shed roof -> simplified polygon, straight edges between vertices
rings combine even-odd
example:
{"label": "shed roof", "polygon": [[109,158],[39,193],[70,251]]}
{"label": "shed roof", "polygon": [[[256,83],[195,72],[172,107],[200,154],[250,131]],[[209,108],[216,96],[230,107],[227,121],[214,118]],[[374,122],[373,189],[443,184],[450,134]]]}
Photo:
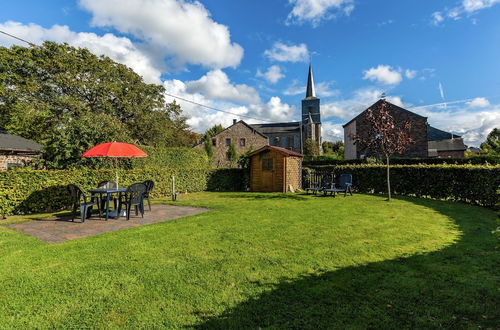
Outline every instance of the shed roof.
{"label": "shed roof", "polygon": [[267,145],[269,146],[265,146],[249,154],[249,156],[253,156],[268,150],[273,150],[283,154],[287,156],[299,157],[303,157],[304,156],[300,153],[290,150],[281,147],[271,146]]}
{"label": "shed roof", "polygon": [[11,134],[4,132],[0,130],[0,150],[7,151],[28,152],[37,153],[41,151],[42,146],[35,142],[16,135]]}
{"label": "shed roof", "polygon": [[300,132],[300,122],[288,122],[284,123],[280,123],[260,124],[251,124],[250,126],[264,134],[283,133],[295,133]]}

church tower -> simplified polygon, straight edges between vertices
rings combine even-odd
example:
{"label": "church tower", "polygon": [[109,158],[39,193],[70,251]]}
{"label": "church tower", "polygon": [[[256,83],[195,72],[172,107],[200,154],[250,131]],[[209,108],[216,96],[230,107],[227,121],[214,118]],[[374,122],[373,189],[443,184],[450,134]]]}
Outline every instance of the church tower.
{"label": "church tower", "polygon": [[320,103],[320,99],[316,97],[315,92],[312,68],[312,64],[309,65],[308,78],[306,92],[306,97],[302,101],[302,117],[301,121],[302,129],[302,145],[304,145],[306,139],[310,139],[316,143],[321,153],[321,126]]}

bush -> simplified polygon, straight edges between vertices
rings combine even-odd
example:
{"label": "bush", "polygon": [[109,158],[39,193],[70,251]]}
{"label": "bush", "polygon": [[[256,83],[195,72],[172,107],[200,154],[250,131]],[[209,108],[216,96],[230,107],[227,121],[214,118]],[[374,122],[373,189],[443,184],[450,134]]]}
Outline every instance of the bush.
{"label": "bush", "polygon": [[[68,204],[68,194],[65,187],[69,184],[76,184],[86,191],[96,186],[101,181],[115,179],[115,170],[91,170],[87,169],[69,170],[39,170],[21,169],[8,171],[0,171],[0,215],[24,214],[38,212],[51,212],[64,209]],[[155,187],[151,195],[155,198],[171,195],[171,177],[175,176],[176,192],[191,192],[207,190],[228,191],[241,189],[241,184],[243,180],[243,171],[239,169],[181,169],[159,168],[144,168],[146,169],[119,170],[120,186],[125,186],[148,179],[155,181]]]}
{"label": "bush", "polygon": [[131,163],[133,169],[156,168],[189,168],[187,169],[197,168],[204,169],[210,166],[206,151],[201,149],[185,148],[174,148],[156,147],[140,146],[141,149],[148,154],[148,157],[140,158],[132,158]]}
{"label": "bush", "polygon": [[[391,179],[392,191],[396,194],[459,201],[483,206],[492,207],[498,203],[498,193],[500,185],[500,166],[454,165],[393,165],[391,169]],[[353,174],[353,185],[357,191],[371,193],[387,193],[385,166],[364,164],[360,165],[320,166],[304,168],[304,186],[308,185],[311,172],[315,171],[325,173],[332,174],[336,177],[343,173]]]}

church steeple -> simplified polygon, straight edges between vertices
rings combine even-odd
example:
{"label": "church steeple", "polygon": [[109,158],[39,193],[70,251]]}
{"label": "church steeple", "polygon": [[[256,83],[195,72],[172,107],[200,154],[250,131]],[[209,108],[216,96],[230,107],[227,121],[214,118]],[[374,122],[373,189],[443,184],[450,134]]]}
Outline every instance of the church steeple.
{"label": "church steeple", "polygon": [[316,97],[315,92],[313,76],[312,68],[312,64],[309,65],[308,77],[306,93],[306,98],[315,97]]}

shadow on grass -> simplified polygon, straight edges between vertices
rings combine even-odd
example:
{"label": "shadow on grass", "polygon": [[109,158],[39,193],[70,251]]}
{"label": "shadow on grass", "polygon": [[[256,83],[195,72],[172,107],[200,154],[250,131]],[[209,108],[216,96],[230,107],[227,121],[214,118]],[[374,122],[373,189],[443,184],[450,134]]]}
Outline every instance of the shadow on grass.
{"label": "shadow on grass", "polygon": [[500,301],[497,290],[499,281],[497,241],[490,232],[495,226],[495,215],[491,211],[460,204],[408,198],[401,199],[430,208],[452,219],[460,228],[462,236],[457,243],[436,252],[341,269],[316,276],[307,276],[296,280],[283,282],[253,299],[248,300],[228,310],[221,316],[207,319],[196,327],[217,329],[228,328],[324,328],[459,328],[498,327],[499,318],[498,308]]}
{"label": "shadow on grass", "polygon": [[301,195],[297,194],[288,194],[262,193],[258,192],[260,193],[243,193],[245,194],[232,193],[229,195],[223,197],[226,198],[240,198],[250,200],[261,200],[283,199],[288,199],[292,200],[303,201],[307,200],[307,198]]}

